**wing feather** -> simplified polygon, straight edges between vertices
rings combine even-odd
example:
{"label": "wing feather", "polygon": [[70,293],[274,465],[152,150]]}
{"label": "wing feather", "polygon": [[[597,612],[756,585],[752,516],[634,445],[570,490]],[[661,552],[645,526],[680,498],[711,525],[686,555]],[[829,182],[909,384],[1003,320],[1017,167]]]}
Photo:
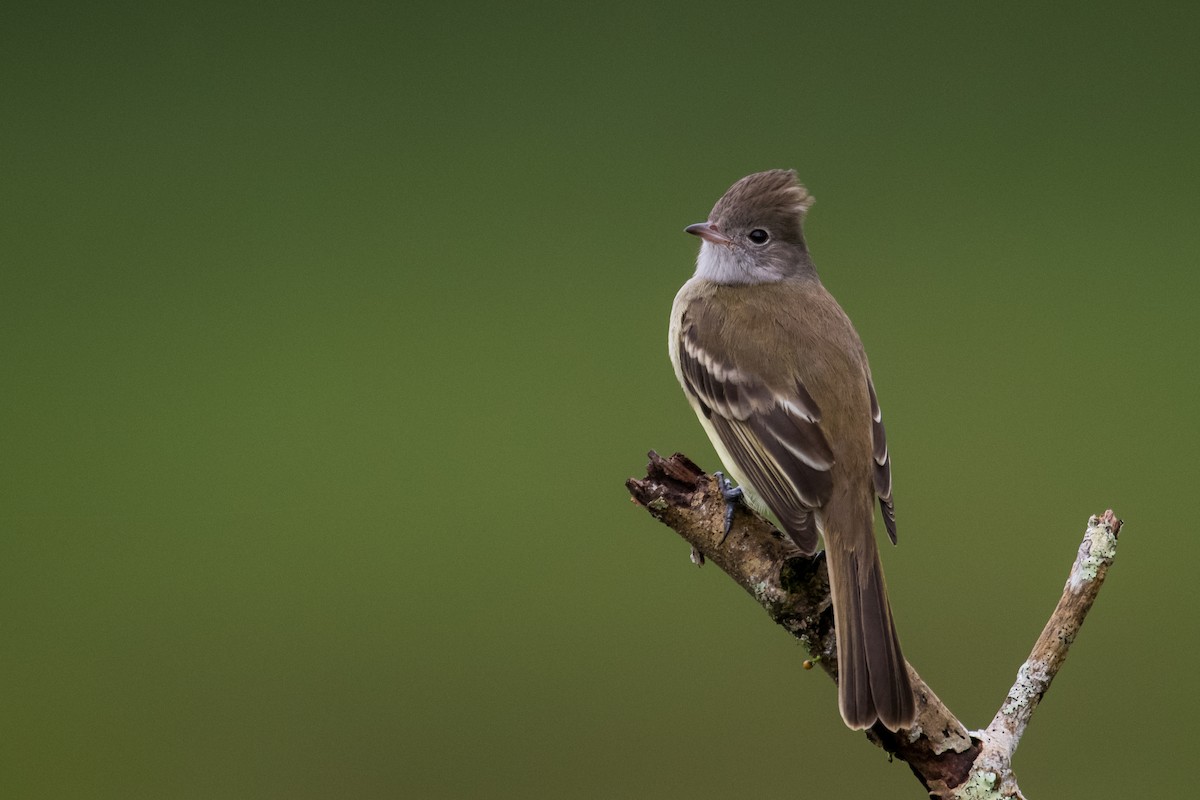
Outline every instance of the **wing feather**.
{"label": "wing feather", "polygon": [[701,412],[709,421],[755,492],[763,499],[796,544],[807,553],[816,552],[817,533],[812,511],[826,503],[832,491],[833,452],[819,424],[821,410],[799,381],[785,393],[777,391],[703,349],[693,328],[684,324],[677,356],[687,388],[700,404]]}
{"label": "wing feather", "polygon": [[896,526],[894,506],[892,495],[892,481],[890,461],[881,411],[872,382],[868,378],[868,386],[871,404],[873,441],[874,483],[886,529],[892,543],[896,544]]}

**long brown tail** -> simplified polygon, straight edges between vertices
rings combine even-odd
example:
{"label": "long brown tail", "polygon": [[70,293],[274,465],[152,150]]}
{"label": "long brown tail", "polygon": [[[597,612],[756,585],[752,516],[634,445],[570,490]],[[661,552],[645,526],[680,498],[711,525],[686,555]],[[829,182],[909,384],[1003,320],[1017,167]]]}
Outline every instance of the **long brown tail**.
{"label": "long brown tail", "polygon": [[866,527],[865,535],[838,529],[830,521],[825,532],[827,561],[837,636],[839,707],[845,723],[852,729],[866,729],[879,720],[890,730],[911,726],[915,718],[915,705],[912,687],[893,622],[880,560],[872,528]]}

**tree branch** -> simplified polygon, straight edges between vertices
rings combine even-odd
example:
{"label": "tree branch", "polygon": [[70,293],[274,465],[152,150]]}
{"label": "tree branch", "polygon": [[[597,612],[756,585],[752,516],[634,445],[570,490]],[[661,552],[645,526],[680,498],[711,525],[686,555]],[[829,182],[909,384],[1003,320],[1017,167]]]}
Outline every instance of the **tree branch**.
{"label": "tree branch", "polygon": [[[892,732],[878,724],[866,732],[871,741],[906,762],[933,798],[1022,797],[1011,769],[1011,756],[1033,712],[1054,677],[1097,594],[1115,554],[1116,538],[1122,523],[1109,512],[1092,518],[1062,598],[999,712],[986,730],[969,732],[908,664],[919,709],[913,728]],[[762,518],[745,507],[740,508],[728,537],[724,536],[724,501],[715,480],[680,453],[665,460],[652,450],[646,477],[625,482],[633,498],[690,544],[696,561],[710,560],[757,600],[771,619],[798,639],[817,663],[837,681],[836,642],[824,554],[812,559],[803,557],[794,545]]]}
{"label": "tree branch", "polygon": [[1023,798],[1012,776],[1011,758],[1031,717],[1066,658],[1067,654],[1096,598],[1114,558],[1122,522],[1109,510],[1102,515],[1091,517],[1058,605],[1042,631],[1029,657],[1018,670],[1017,678],[1002,705],[985,731],[974,733],[985,741],[976,772],[982,775],[994,775],[1002,797]]}

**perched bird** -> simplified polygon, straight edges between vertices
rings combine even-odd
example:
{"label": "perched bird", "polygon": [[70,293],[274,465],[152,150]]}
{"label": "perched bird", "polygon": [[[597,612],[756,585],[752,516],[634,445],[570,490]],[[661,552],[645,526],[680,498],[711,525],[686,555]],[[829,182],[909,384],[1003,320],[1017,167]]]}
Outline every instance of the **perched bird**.
{"label": "perched bird", "polygon": [[877,499],[892,543],[896,535],[890,463],[881,416],[864,348],[848,316],[820,281],[802,234],[802,219],[813,201],[792,170],[773,170],[747,176],[735,183],[715,205],[706,221],[685,228],[702,239],[695,273],[675,297],[669,329],[669,349],[676,377],[739,490],[724,484],[729,502],[741,492],[751,505],[770,513],[805,555],[816,553],[819,533],[824,539],[836,629],[840,713],[850,729],[868,728],[878,720],[891,731],[912,725],[916,713],[913,691],[893,622],[874,531],[874,505]]}

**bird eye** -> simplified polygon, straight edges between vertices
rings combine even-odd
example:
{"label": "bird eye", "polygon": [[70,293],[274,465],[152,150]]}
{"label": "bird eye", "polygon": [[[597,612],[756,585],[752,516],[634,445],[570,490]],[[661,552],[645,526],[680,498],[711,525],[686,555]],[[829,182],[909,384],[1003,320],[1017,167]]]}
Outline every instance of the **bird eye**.
{"label": "bird eye", "polygon": [[748,235],[748,237],[753,244],[760,245],[765,244],[770,238],[768,233],[762,229],[753,229]]}

